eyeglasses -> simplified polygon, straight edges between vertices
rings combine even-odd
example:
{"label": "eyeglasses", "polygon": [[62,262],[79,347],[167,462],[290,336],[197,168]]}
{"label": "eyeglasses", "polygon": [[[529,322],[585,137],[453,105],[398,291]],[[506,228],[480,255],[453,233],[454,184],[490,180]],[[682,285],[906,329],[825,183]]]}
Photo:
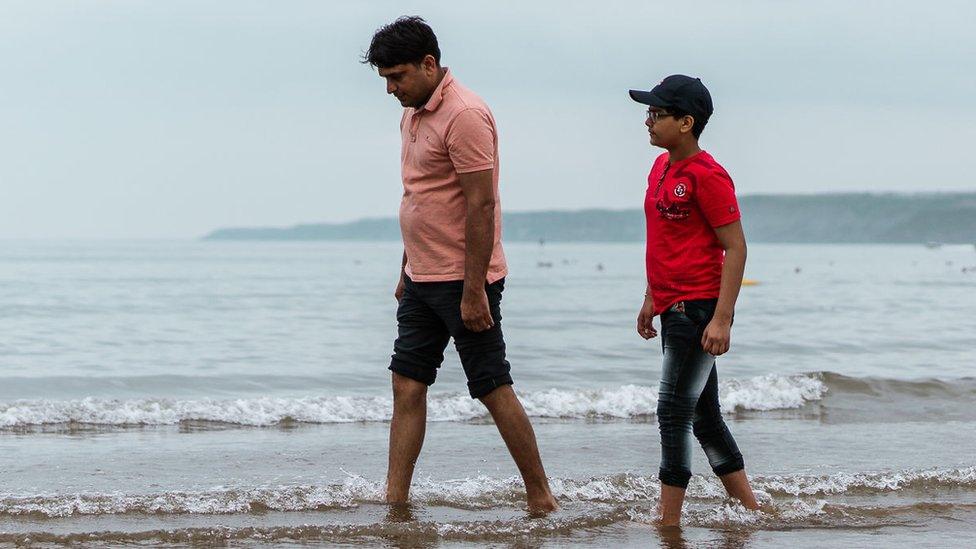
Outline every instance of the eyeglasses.
{"label": "eyeglasses", "polygon": [[646,118],[651,120],[652,123],[656,123],[660,118],[670,116],[675,116],[675,113],[672,113],[664,111],[655,111],[649,108],[646,112]]}

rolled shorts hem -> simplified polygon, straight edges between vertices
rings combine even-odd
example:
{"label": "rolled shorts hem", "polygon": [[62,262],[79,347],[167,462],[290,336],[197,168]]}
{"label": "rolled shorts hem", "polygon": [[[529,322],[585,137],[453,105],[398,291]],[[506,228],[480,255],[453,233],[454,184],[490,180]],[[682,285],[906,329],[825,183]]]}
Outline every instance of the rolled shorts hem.
{"label": "rolled shorts hem", "polygon": [[492,378],[485,379],[472,382],[468,382],[468,387],[469,393],[472,399],[478,399],[488,395],[497,388],[506,385],[513,385],[514,382],[510,374],[506,374]]}
{"label": "rolled shorts hem", "polygon": [[410,364],[394,359],[393,359],[388,369],[395,373],[422,383],[428,386],[432,386],[436,378],[436,369],[425,368]]}

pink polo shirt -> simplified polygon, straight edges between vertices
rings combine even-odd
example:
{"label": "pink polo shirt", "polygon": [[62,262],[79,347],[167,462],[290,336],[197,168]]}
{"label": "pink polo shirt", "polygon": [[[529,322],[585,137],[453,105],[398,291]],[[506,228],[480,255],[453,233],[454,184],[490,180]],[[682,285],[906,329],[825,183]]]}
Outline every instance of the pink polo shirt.
{"label": "pink polo shirt", "polygon": [[419,282],[464,280],[465,270],[465,236],[466,204],[459,180],[459,174],[493,169],[493,182],[496,205],[494,247],[487,274],[487,282],[492,283],[507,275],[507,266],[501,242],[501,213],[498,182],[498,138],[494,119],[487,105],[475,94],[455,81],[448,69],[445,75],[425,106],[419,109],[407,108],[401,120],[401,171],[404,189],[399,216],[407,262],[405,272],[413,280]]}

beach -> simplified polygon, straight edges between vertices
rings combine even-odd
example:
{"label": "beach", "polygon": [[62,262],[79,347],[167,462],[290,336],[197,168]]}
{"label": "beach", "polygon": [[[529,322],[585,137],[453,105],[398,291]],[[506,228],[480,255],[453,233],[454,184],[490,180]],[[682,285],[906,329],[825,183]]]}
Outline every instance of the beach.
{"label": "beach", "polygon": [[763,510],[750,512],[728,499],[697,450],[682,531],[663,537],[653,526],[660,453],[655,413],[661,362],[660,340],[642,341],[634,331],[644,287],[643,245],[635,243],[506,243],[510,269],[501,309],[515,387],[533,422],[560,511],[542,519],[527,515],[518,473],[482,404],[469,398],[452,344],[430,395],[428,430],[408,509],[392,509],[382,503],[391,405],[389,359],[396,330],[393,291],[401,254],[400,244],[369,242],[5,241],[0,250],[0,544],[168,545],[486,546],[685,546],[742,547],[957,546],[976,542],[976,379],[973,368],[976,323],[976,251],[973,246],[750,244],[746,276],[758,283],[743,288],[736,311],[731,353],[719,358],[720,398]]}

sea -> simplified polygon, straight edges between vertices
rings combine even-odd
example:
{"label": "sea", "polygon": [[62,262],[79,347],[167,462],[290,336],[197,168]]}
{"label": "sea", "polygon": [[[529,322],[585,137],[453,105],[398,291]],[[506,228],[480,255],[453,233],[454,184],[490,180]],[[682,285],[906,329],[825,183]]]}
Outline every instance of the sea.
{"label": "sea", "polygon": [[430,394],[426,442],[417,467],[410,507],[392,509],[383,503],[391,402],[389,360],[396,331],[394,290],[402,252],[399,243],[347,242],[141,241],[0,241],[0,546],[454,547],[976,547],[976,250],[975,246],[752,244],[728,354],[718,358],[721,404],[763,508],[751,512],[726,496],[699,449],[680,531],[655,528],[660,450],[655,413],[661,364],[660,339],[645,341],[636,334],[636,317],[644,294],[643,247],[638,243],[506,243],[510,270],[502,303],[504,327],[516,390],[534,425],[545,466],[561,510],[543,518],[528,515],[518,473],[484,406],[467,396],[463,374],[452,345]]}

